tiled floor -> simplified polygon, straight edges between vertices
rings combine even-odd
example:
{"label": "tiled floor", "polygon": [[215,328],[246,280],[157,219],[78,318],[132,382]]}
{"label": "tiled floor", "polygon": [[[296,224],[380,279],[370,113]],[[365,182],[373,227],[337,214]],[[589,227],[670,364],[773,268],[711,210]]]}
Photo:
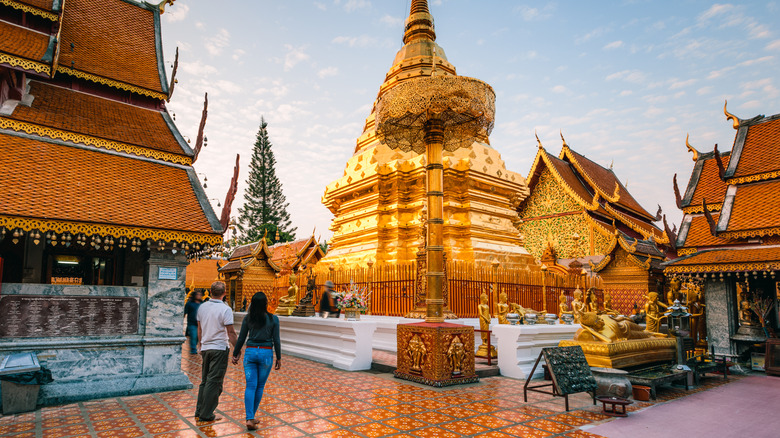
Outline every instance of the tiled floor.
{"label": "tiled floor", "polygon": [[[562,399],[540,394],[529,394],[529,403],[523,403],[522,381],[498,377],[483,378],[479,384],[441,389],[434,389],[394,379],[389,375],[364,372],[345,372],[311,361],[285,356],[282,370],[272,372],[258,415],[261,429],[249,435],[244,427],[243,393],[244,382],[242,366],[230,366],[218,412],[222,420],[213,424],[198,424],[193,417],[197,387],[191,390],[93,401],[42,409],[33,413],[0,417],[0,436],[52,438],[77,436],[107,438],[154,436],[165,437],[248,437],[252,436],[281,437],[315,436],[320,437],[465,437],[598,437],[577,428],[607,419],[584,393],[569,397],[572,411],[565,413]],[[199,382],[200,358],[184,353],[182,368],[196,386]],[[687,394],[684,390],[664,389],[659,392],[659,402]],[[698,391],[723,384],[720,378],[708,378]],[[633,411],[652,404],[638,402],[628,408]]]}

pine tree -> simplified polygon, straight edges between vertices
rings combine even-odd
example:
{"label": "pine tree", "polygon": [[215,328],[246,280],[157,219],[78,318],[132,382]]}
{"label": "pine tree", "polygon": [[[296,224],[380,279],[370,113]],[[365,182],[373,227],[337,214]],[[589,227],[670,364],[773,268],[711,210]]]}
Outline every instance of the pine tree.
{"label": "pine tree", "polygon": [[269,137],[265,120],[261,117],[261,125],[257,135],[249,170],[248,185],[244,194],[244,205],[239,210],[238,228],[240,232],[240,239],[243,244],[260,240],[267,231],[267,240],[269,244],[273,243],[278,231],[279,241],[286,242],[294,240],[296,228],[291,227],[290,217],[287,209],[289,205],[282,191],[282,186],[275,173],[275,166],[276,162]]}

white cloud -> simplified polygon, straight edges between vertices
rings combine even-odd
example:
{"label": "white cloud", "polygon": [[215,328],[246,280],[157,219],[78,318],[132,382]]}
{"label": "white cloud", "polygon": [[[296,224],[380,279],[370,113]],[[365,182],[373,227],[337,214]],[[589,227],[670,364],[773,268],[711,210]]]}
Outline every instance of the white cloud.
{"label": "white cloud", "polygon": [[765,48],[767,50],[780,50],[780,39],[776,40],[775,40],[767,44]]}
{"label": "white cloud", "polygon": [[708,94],[712,92],[712,87],[708,86],[704,87],[703,87],[697,90],[697,95],[704,95]]}
{"label": "white cloud", "polygon": [[669,88],[671,90],[680,89],[692,85],[698,81],[695,79],[691,79],[682,81],[674,79]]}
{"label": "white cloud", "polygon": [[[365,9],[371,7],[371,2],[367,0],[347,0],[343,3],[343,7],[347,12],[351,12],[360,9]],[[342,3],[340,0],[334,0],[334,4],[338,5]]]}
{"label": "white cloud", "polygon": [[552,17],[553,13],[556,9],[556,5],[554,3],[550,3],[540,9],[537,7],[533,7],[526,5],[522,5],[515,7],[514,11],[522,17],[524,21],[533,21],[544,20]]}
{"label": "white cloud", "polygon": [[247,52],[241,49],[237,49],[233,51],[232,59],[237,61],[241,59],[246,53]]}
{"label": "white cloud", "polygon": [[620,96],[623,97],[629,96],[633,94],[633,91],[631,90],[624,90],[620,92]]}
{"label": "white cloud", "polygon": [[576,39],[575,41],[578,45],[586,42],[592,39],[601,36],[609,30],[605,27],[599,27]]}
{"label": "white cloud", "polygon": [[389,27],[398,27],[402,25],[404,21],[403,18],[392,16],[388,14],[385,14],[380,20],[380,22],[388,26]]}
{"label": "white cloud", "polygon": [[618,40],[607,44],[602,48],[606,50],[616,49],[622,47],[624,45],[623,41]]}
{"label": "white cloud", "polygon": [[285,44],[285,48],[287,51],[283,63],[284,67],[284,71],[289,71],[296,65],[301,62],[309,59],[311,57],[305,53],[305,46],[295,47],[289,44]]}
{"label": "white cloud", "polygon": [[556,85],[558,86],[554,86],[551,90],[556,93],[566,93],[568,90],[565,86],[561,85]]}
{"label": "white cloud", "polygon": [[208,52],[212,55],[217,55],[221,54],[222,50],[228,46],[230,41],[230,33],[225,29],[223,28],[218,31],[216,35],[206,39],[204,46]]}
{"label": "white cloud", "polygon": [[316,8],[323,11],[327,10],[327,6],[323,3],[316,1],[315,0],[314,4]]}
{"label": "white cloud", "polygon": [[618,80],[623,80],[627,82],[639,84],[646,82],[646,74],[638,70],[624,70],[608,75],[606,78],[607,81]]}
{"label": "white cloud", "polygon": [[166,9],[163,15],[164,20],[169,23],[175,22],[182,21],[186,18],[190,9],[187,4],[177,4],[173,6],[169,5]]}
{"label": "white cloud", "polygon": [[368,35],[364,34],[356,37],[341,36],[335,37],[331,42],[338,44],[345,44],[351,47],[366,47],[375,45],[377,43],[377,39]]}
{"label": "white cloud", "polygon": [[336,76],[340,70],[336,67],[332,66],[326,68],[319,70],[318,75],[321,78],[323,78],[331,76]]}

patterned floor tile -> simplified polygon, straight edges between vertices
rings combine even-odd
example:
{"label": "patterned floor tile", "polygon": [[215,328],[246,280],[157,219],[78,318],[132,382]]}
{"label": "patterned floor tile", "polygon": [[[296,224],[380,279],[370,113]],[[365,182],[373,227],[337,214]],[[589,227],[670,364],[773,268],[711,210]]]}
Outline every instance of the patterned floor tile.
{"label": "patterned floor tile", "polygon": [[208,437],[221,437],[237,433],[246,431],[246,426],[230,422],[225,422],[221,423],[217,423],[212,425],[204,426],[199,427],[199,430]]}
{"label": "patterned floor tile", "polygon": [[467,421],[456,421],[454,422],[441,424],[439,427],[464,435],[471,435],[485,432],[489,429]]}
{"label": "patterned floor tile", "polygon": [[560,423],[545,419],[539,419],[523,423],[526,425],[553,433],[561,433],[572,429],[573,427]]}
{"label": "patterned floor tile", "polygon": [[437,412],[424,412],[413,415],[412,417],[419,420],[424,421],[431,424],[438,424],[455,420],[454,417]]}
{"label": "patterned floor tile", "polygon": [[495,429],[511,425],[513,422],[500,418],[490,415],[483,415],[476,417],[470,418],[469,421],[491,429]]}
{"label": "patterned floor tile", "polygon": [[88,427],[85,425],[74,425],[72,426],[67,426],[44,430],[42,434],[43,438],[59,438],[69,436],[80,435],[85,436],[89,436],[90,433]]}
{"label": "patterned floor tile", "polygon": [[295,427],[308,434],[314,434],[334,430],[340,427],[334,423],[327,420],[321,419],[317,419],[315,420],[301,422],[294,424]]}
{"label": "patterned floor tile", "polygon": [[410,432],[411,434],[417,437],[424,438],[457,438],[462,435],[437,427],[429,427]]}
{"label": "patterned floor tile", "polygon": [[144,426],[146,430],[150,433],[155,434],[160,434],[160,433],[176,431],[189,428],[189,424],[181,420],[170,420],[161,422],[145,424]]}
{"label": "patterned floor tile", "polygon": [[329,418],[329,420],[341,426],[349,427],[362,424],[372,421],[367,418],[357,414],[345,414],[334,416]]}
{"label": "patterned floor tile", "polygon": [[105,431],[123,428],[131,427],[135,426],[135,422],[129,417],[125,417],[117,419],[96,421],[91,423],[92,427],[96,432]]}
{"label": "patterned floor tile", "polygon": [[96,433],[98,438],[135,438],[147,436],[145,431],[138,427],[128,427],[130,428],[125,428],[106,431]]}
{"label": "patterned floor tile", "polygon": [[360,412],[360,414],[369,418],[375,421],[379,421],[398,416],[398,413],[381,408],[376,408],[378,409],[373,409],[365,411]]}
{"label": "patterned floor tile", "polygon": [[427,426],[430,424],[413,418],[407,417],[399,417],[383,421],[382,423],[389,426],[402,431],[407,431]]}
{"label": "patterned floor tile", "polygon": [[371,424],[357,426],[352,429],[370,438],[376,438],[385,436],[393,434],[398,432],[398,430],[380,423],[369,423]]}
{"label": "patterned floor tile", "polygon": [[552,435],[548,432],[523,425],[517,425],[502,429],[502,432],[515,436],[519,437],[528,438],[544,438]]}

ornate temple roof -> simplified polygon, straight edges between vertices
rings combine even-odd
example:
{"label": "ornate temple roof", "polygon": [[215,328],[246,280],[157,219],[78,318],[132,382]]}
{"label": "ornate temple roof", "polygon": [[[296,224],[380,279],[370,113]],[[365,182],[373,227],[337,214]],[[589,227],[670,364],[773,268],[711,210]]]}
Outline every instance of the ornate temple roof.
{"label": "ornate temple roof", "polygon": [[[702,212],[702,203],[706,198],[709,211],[719,211],[719,210],[725,196],[727,185],[725,181],[720,178],[718,165],[713,152],[707,153],[698,153],[694,168],[689,181],[688,186],[682,198],[682,210],[689,213]],[[720,155],[724,166],[728,166],[730,159],[730,151]]]}
{"label": "ornate temple roof", "polygon": [[528,187],[533,191],[543,170],[549,169],[558,182],[563,186],[571,198],[575,200],[588,214],[603,223],[613,221],[625,225],[625,231],[632,230],[644,239],[652,238],[655,242],[662,243],[668,242],[665,232],[653,224],[654,219],[630,194],[620,182],[612,170],[603,167],[573,150],[565,142],[559,157],[549,154],[544,148],[540,147],[528,176]]}
{"label": "ornate temple roof", "polygon": [[780,247],[774,246],[772,247],[760,247],[715,249],[700,251],[694,254],[682,257],[666,264],[665,273],[700,273],[758,271],[773,270],[780,269]]}
{"label": "ornate temple roof", "polygon": [[16,57],[36,62],[44,62],[47,52],[51,58],[49,50],[50,35],[46,34],[27,28],[3,21],[0,21],[0,52]]}
{"label": "ornate temple roof", "polygon": [[[29,94],[35,98],[30,106],[18,105],[7,118],[38,126],[113,141],[181,156],[177,161],[183,161],[185,157],[192,157],[193,153],[181,136],[166,112],[123,103],[118,101],[37,81],[30,81]],[[40,132],[40,128],[30,128],[26,130],[19,126],[20,130]],[[144,155],[139,150],[135,152],[139,155]]]}
{"label": "ornate temple roof", "polygon": [[[748,120],[742,120],[731,114],[724,108],[724,112],[736,131],[733,149],[728,153],[722,154],[723,176],[713,153],[703,154],[688,146],[694,153],[696,163],[681,206],[685,212],[677,241],[678,254],[686,256],[666,264],[666,272],[678,273],[691,272],[720,272],[745,270],[739,267],[746,264],[754,264],[761,260],[761,253],[766,247],[765,261],[777,260],[769,250],[773,240],[766,239],[780,234],[780,160],[777,149],[780,144],[780,114],[768,117],[758,116]],[[704,213],[701,204],[706,197],[711,222]],[[758,245],[765,245],[759,249],[748,249]],[[768,268],[760,266],[753,270],[763,270]]]}
{"label": "ornate temple roof", "polygon": [[221,273],[240,269],[253,259],[263,252],[271,266],[277,271],[290,270],[311,263],[316,263],[325,255],[315,238],[311,237],[290,242],[280,242],[268,247],[265,239],[236,247],[230,255],[227,264],[219,269]]}
{"label": "ornate temple roof", "polygon": [[0,98],[0,186],[11,188],[0,193],[0,229],[27,232],[82,234],[98,242],[100,236],[158,241],[160,247],[192,249],[198,251],[201,245],[221,245],[223,230],[191,165],[194,155],[164,108],[169,96],[163,61],[160,26],[160,9],[155,5],[125,0],[3,0],[0,5],[5,18],[0,19],[0,82],[11,91]]}
{"label": "ornate temple roof", "polygon": [[163,64],[160,28],[160,14],[156,7],[148,4],[113,0],[68,0],[64,5],[60,40],[59,71],[95,82],[102,82],[106,79],[119,83],[114,85],[122,89],[124,84],[167,95],[168,86]]}
{"label": "ornate temple roof", "polygon": [[4,226],[8,216],[15,217],[17,222],[26,218],[33,222],[58,222],[59,225],[35,227],[78,233],[76,225],[87,223],[96,231],[100,230],[107,234],[127,228],[118,234],[128,237],[213,243],[219,225],[214,212],[195,214],[204,210],[196,190],[184,191],[180,187],[193,187],[192,181],[197,179],[193,169],[149,160],[136,159],[87,147],[78,147],[54,140],[19,134],[0,133],[0,162],[3,170],[0,176],[0,226]]}

